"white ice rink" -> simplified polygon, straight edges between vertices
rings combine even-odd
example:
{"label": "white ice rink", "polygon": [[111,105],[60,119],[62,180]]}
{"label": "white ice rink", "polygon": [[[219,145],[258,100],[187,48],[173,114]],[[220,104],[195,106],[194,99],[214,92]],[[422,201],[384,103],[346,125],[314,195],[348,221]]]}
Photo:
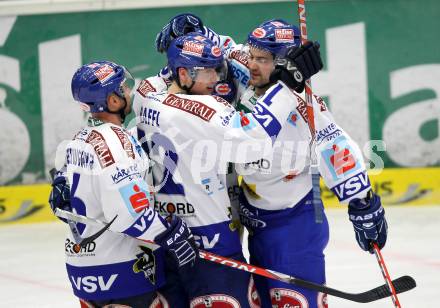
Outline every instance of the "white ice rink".
{"label": "white ice rink", "polygon": [[[76,307],[80,306],[72,293],[64,268],[63,240],[66,227],[61,223],[45,223],[41,224],[6,226],[0,227],[0,307]],[[418,284],[417,288],[398,296],[403,308],[432,308],[439,307],[440,271],[440,207],[386,207],[389,226],[388,242],[383,254],[392,278],[407,275],[414,277]],[[368,290],[384,283],[379,267],[374,256],[360,250],[355,241],[353,231],[345,210],[328,210],[331,236],[326,252],[327,258],[327,282],[328,286],[348,292],[356,293]],[[394,307],[390,298],[367,304],[359,304],[329,296],[329,308],[351,308],[362,307],[389,308]]]}

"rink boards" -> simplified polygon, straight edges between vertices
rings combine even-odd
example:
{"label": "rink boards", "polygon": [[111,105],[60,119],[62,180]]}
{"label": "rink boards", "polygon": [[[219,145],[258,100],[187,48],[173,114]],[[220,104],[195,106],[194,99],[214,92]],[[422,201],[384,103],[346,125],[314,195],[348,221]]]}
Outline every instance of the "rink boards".
{"label": "rink boards", "polygon": [[[380,195],[385,206],[405,206],[440,205],[440,168],[400,169],[385,169],[377,175],[370,172],[370,179],[374,190]],[[56,220],[51,211],[47,200],[50,190],[50,185],[46,184],[39,184],[37,185],[7,186],[0,187],[0,225],[7,225],[17,223],[28,223],[43,222],[52,220]],[[321,180],[321,192],[322,198],[326,207],[337,207],[341,206],[332,192],[323,186]]]}

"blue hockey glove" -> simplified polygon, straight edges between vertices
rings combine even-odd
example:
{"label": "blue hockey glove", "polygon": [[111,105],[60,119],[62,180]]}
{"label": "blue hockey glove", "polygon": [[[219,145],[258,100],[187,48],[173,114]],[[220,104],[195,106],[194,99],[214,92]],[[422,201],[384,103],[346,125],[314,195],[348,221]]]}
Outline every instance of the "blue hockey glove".
{"label": "blue hockey glove", "polygon": [[194,237],[185,222],[177,216],[173,215],[170,224],[169,228],[157,236],[154,240],[157,244],[161,246],[167,251],[177,264],[179,268],[188,265],[192,267],[198,259],[198,249]]}
{"label": "blue hockey glove", "polygon": [[288,87],[300,93],[304,90],[305,85],[305,81],[322,69],[323,65],[319,50],[320,46],[318,42],[312,42],[310,41],[299,47],[291,47],[288,51],[286,57],[280,57],[275,60],[275,68],[270,77],[270,82],[275,82],[279,80],[283,81]]}
{"label": "blue hockey glove", "polygon": [[[72,208],[70,202],[70,186],[67,184],[65,175],[59,172],[58,171],[52,183],[52,189],[49,198],[49,203],[53,212],[58,208],[67,211],[71,212]],[[66,223],[68,222],[62,218],[58,218]]]}
{"label": "blue hockey glove", "polygon": [[157,51],[161,53],[167,51],[170,43],[173,39],[184,35],[190,32],[203,32],[203,24],[200,18],[193,14],[189,13],[183,13],[185,14],[180,14],[172,18],[162,29],[156,36],[156,47]]}
{"label": "blue hockey glove", "polygon": [[370,191],[365,199],[355,199],[349,202],[348,210],[349,218],[353,225],[357,242],[362,249],[371,253],[374,253],[371,247],[371,242],[376,242],[380,249],[384,247],[386,242],[388,226],[385,217],[385,211],[381,204],[380,197],[371,191]]}

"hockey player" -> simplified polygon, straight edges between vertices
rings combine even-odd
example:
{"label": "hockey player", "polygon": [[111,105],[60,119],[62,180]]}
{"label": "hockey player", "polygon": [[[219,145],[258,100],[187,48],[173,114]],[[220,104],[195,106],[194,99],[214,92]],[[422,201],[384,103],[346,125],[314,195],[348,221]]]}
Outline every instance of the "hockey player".
{"label": "hockey player", "polygon": [[[315,213],[312,204],[312,182],[309,170],[310,158],[309,146],[312,136],[310,132],[302,83],[298,83],[294,100],[296,108],[288,116],[288,125],[283,126],[277,139],[281,143],[273,147],[273,151],[253,162],[241,166],[240,171],[243,177],[240,212],[241,222],[250,230],[249,247],[252,263],[316,282],[321,284],[325,283],[325,268],[323,251],[328,241],[328,223],[324,213],[322,223],[315,223]],[[357,241],[362,249],[371,252],[371,242],[377,242],[381,248],[385,245],[387,234],[387,224],[379,197],[372,192],[360,151],[358,147],[343,129],[336,124],[322,98],[314,95],[313,100],[315,125],[316,151],[319,161],[319,170],[327,186],[331,188],[342,203],[348,203],[349,218],[353,225]],[[263,23],[251,32],[248,37],[248,43],[245,47],[234,46],[232,40],[227,40],[221,45],[225,50],[233,70],[238,94],[237,109],[247,112],[254,110],[256,100],[267,97],[271,90],[274,76],[285,74],[287,70],[280,70],[278,65],[289,51],[295,53],[300,45],[299,29],[281,20],[270,20]],[[298,307],[325,307],[325,295],[260,277],[254,277],[264,307],[282,307],[286,305]],[[316,65],[320,66],[318,59],[297,55],[296,66],[303,67],[302,72]],[[161,36],[161,40],[157,43],[157,47],[165,45],[166,37]],[[307,43],[308,48],[318,48],[317,44]],[[203,29],[196,29],[199,33],[204,34]],[[292,75],[297,68],[291,67]]]}
{"label": "hockey player", "polygon": [[[84,65],[74,73],[71,86],[73,97],[83,109],[91,113],[87,126],[80,130],[67,145],[63,159],[65,165],[64,174],[60,174],[55,178],[49,202],[54,210],[59,208],[104,221],[114,220],[110,227],[111,232],[105,232],[93,241],[84,246],[76,246],[78,237],[86,237],[97,232],[97,228],[93,225],[73,224],[65,243],[67,273],[75,295],[81,300],[81,307],[115,307],[120,304],[126,307],[148,307],[156,300],[156,291],[164,282],[163,257],[139,246],[153,240],[173,257],[178,266],[188,266],[194,263],[197,252],[192,234],[183,221],[177,217],[173,217],[169,222],[162,218],[154,209],[154,199],[144,178],[148,170],[148,159],[140,145],[122,126],[125,117],[131,110],[134,81],[124,67],[108,61],[99,61]],[[145,261],[140,266],[139,260]]]}
{"label": "hockey player", "polygon": [[[158,190],[155,195],[157,208],[161,213],[177,215],[183,218],[191,229],[200,247],[211,252],[242,261],[244,260],[238,232],[231,225],[231,216],[228,196],[225,186],[225,171],[228,161],[244,163],[260,158],[266,148],[270,148],[295,104],[294,96],[286,84],[297,83],[290,74],[284,75],[282,81],[275,82],[271,92],[257,101],[254,113],[240,114],[226,101],[216,96],[209,96],[224,70],[225,66],[222,52],[212,41],[197,33],[190,33],[171,41],[167,50],[168,67],[172,75],[172,82],[167,90],[165,79],[156,77],[143,80],[137,90],[134,105],[138,130],[138,136],[144,143],[151,159],[157,162],[153,167],[154,182]],[[181,285],[189,298],[191,307],[215,307],[222,304],[228,307],[249,307],[254,305],[250,292],[250,274],[201,260],[196,264],[195,272],[190,275],[180,272]],[[178,299],[183,297],[182,293],[177,293],[175,286],[173,294],[164,294],[171,307],[179,307],[183,304]]]}
{"label": "hockey player", "polygon": [[[326,283],[325,274],[324,250],[329,238],[328,223],[324,213],[315,213],[312,203],[312,184],[309,166],[310,162],[310,152],[308,146],[312,138],[303,93],[303,88],[299,87],[295,96],[296,107],[288,117],[289,124],[283,127],[278,138],[281,143],[281,147],[274,147],[270,154],[252,163],[243,165],[239,173],[243,174],[242,193],[240,199],[240,213],[241,221],[249,230],[249,249],[252,263],[322,284]],[[341,203],[348,203],[349,217],[353,224],[357,241],[362,249],[371,251],[371,242],[376,242],[383,248],[387,235],[387,225],[380,199],[371,189],[361,152],[357,145],[340,126],[336,124],[322,98],[313,94],[316,151],[311,155],[317,155],[319,162],[319,170],[326,184],[336,195]],[[237,108],[241,110],[253,110],[255,101],[260,97],[266,95],[272,84],[270,78],[279,58],[283,58],[290,48],[300,46],[299,29],[282,20],[270,20],[261,24],[249,34],[247,44],[249,55],[247,62],[250,74],[249,86],[239,101]],[[255,282],[261,297],[263,306],[282,307],[286,305],[301,307],[326,307],[325,295],[309,290],[266,279],[255,277]],[[314,215],[323,215],[323,222],[317,222]]]}

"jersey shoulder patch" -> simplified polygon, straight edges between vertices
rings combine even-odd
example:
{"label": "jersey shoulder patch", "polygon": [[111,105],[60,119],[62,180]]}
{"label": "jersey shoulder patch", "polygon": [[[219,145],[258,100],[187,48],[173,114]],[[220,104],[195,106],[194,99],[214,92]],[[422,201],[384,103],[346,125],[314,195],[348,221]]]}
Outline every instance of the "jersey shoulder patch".
{"label": "jersey shoulder patch", "polygon": [[89,144],[93,147],[97,157],[100,164],[103,169],[114,164],[115,160],[110,148],[107,143],[103,135],[100,131],[93,129],[89,134],[85,142]]}
{"label": "jersey shoulder patch", "polygon": [[148,79],[143,79],[145,80],[142,80],[137,89],[137,91],[141,96],[146,97],[146,95],[150,92],[157,92],[156,88],[154,87]]}
{"label": "jersey shoulder patch", "polygon": [[298,112],[306,123],[308,123],[307,105],[303,97],[295,93],[294,94],[297,99],[297,106],[296,108]]}
{"label": "jersey shoulder patch", "polygon": [[161,92],[167,89],[168,86],[164,78],[158,76],[154,76],[142,80],[139,85],[136,91],[143,97],[145,98],[146,97],[148,93],[155,92]]}
{"label": "jersey shoulder patch", "polygon": [[111,130],[115,133],[120,142],[121,145],[126,154],[129,158],[135,159],[135,155],[133,150],[133,146],[129,138],[129,135],[125,132],[124,132],[122,128],[114,126],[111,126]]}

